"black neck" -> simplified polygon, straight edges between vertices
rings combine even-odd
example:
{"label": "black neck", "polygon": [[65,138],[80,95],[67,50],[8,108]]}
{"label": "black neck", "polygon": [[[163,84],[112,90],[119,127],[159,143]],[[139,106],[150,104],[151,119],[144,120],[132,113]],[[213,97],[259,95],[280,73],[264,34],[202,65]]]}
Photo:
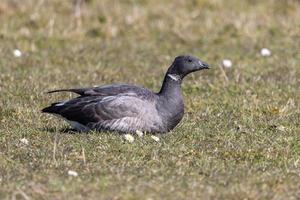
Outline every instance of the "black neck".
{"label": "black neck", "polygon": [[159,110],[159,114],[166,124],[166,125],[165,129],[170,130],[173,128],[179,123],[183,116],[184,110],[184,105],[182,96],[181,91],[181,85],[182,79],[177,76],[174,74],[167,73],[165,76],[160,92],[158,94],[159,99],[156,105],[158,111]]}
{"label": "black neck", "polygon": [[158,94],[161,95],[167,96],[180,95],[181,97],[181,86],[182,80],[180,76],[173,74],[167,73],[164,78],[164,80],[161,88]]}

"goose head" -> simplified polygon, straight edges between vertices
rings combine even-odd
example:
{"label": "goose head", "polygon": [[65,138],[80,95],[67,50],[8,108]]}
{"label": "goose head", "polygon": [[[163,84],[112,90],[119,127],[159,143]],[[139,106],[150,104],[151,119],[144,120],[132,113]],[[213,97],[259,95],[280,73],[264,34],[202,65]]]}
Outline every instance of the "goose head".
{"label": "goose head", "polygon": [[176,80],[176,79],[181,80],[187,75],[193,72],[198,71],[205,69],[209,69],[209,65],[203,61],[194,56],[190,55],[184,55],[180,56],[177,56],[170,67],[167,72],[167,75],[173,79]]}

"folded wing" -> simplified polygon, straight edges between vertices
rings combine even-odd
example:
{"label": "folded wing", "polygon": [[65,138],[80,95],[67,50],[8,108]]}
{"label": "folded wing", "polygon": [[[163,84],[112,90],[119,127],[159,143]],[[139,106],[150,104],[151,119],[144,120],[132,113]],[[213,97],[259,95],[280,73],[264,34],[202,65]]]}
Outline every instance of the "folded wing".
{"label": "folded wing", "polygon": [[48,93],[63,92],[72,92],[80,95],[81,96],[108,96],[121,94],[130,93],[128,94],[133,93],[141,97],[145,96],[146,97],[152,94],[152,92],[145,88],[138,87],[133,85],[121,84],[117,84],[113,85],[108,85],[96,87],[88,88],[68,89],[62,89],[49,91]]}
{"label": "folded wing", "polygon": [[58,115],[70,121],[77,122],[92,129],[103,130],[110,130],[128,132],[142,128],[150,129],[155,125],[151,124],[147,125],[144,122],[151,121],[159,123],[159,119],[154,118],[158,116],[155,108],[154,99],[150,99],[146,100],[142,98],[135,93],[121,93],[121,94],[110,96],[100,96],[98,95],[82,96],[72,99],[68,101],[55,103],[42,111]]}

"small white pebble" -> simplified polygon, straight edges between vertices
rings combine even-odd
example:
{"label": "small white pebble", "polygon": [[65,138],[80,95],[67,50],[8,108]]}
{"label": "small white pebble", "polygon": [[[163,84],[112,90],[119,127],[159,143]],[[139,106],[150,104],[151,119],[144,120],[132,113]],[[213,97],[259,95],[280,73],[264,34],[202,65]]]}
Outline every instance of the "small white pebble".
{"label": "small white pebble", "polygon": [[127,15],[125,18],[126,23],[130,25],[133,24],[135,19],[134,18],[132,15]]}
{"label": "small white pebble", "polygon": [[160,138],[159,140],[159,137],[152,135],[151,138],[157,142],[159,142]]}
{"label": "small white pebble", "polygon": [[78,173],[76,171],[70,170],[68,172],[69,177],[70,176],[72,176],[77,177],[78,175]]}
{"label": "small white pebble", "polygon": [[136,134],[140,137],[143,137],[143,132],[138,130],[136,130]]}
{"label": "small white pebble", "polygon": [[17,57],[21,57],[22,56],[22,52],[18,49],[15,49],[13,52],[14,56]]}
{"label": "small white pebble", "polygon": [[271,56],[271,51],[270,50],[266,48],[262,48],[260,52],[262,56],[266,57]]}
{"label": "small white pebble", "polygon": [[118,32],[118,28],[115,26],[111,26],[109,30],[112,37],[115,37],[116,36]]}
{"label": "small white pebble", "polygon": [[20,138],[20,142],[24,144],[24,145],[28,145],[29,143],[29,142],[26,138],[22,138],[21,140]]}
{"label": "small white pebble", "polygon": [[127,141],[131,143],[134,141],[134,137],[130,134],[125,134],[124,136]]}
{"label": "small white pebble", "polygon": [[222,62],[223,67],[230,68],[232,67],[232,61],[228,59],[224,59]]}
{"label": "small white pebble", "polygon": [[287,130],[286,129],[284,126],[280,125],[281,126],[276,127],[276,129],[283,132]]}

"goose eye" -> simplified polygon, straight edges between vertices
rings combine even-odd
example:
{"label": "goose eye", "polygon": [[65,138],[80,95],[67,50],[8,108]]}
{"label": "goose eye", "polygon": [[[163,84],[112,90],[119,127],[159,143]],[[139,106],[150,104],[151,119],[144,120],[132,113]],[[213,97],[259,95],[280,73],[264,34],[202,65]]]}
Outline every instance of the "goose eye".
{"label": "goose eye", "polygon": [[192,60],[190,59],[188,59],[188,62],[192,62]]}

